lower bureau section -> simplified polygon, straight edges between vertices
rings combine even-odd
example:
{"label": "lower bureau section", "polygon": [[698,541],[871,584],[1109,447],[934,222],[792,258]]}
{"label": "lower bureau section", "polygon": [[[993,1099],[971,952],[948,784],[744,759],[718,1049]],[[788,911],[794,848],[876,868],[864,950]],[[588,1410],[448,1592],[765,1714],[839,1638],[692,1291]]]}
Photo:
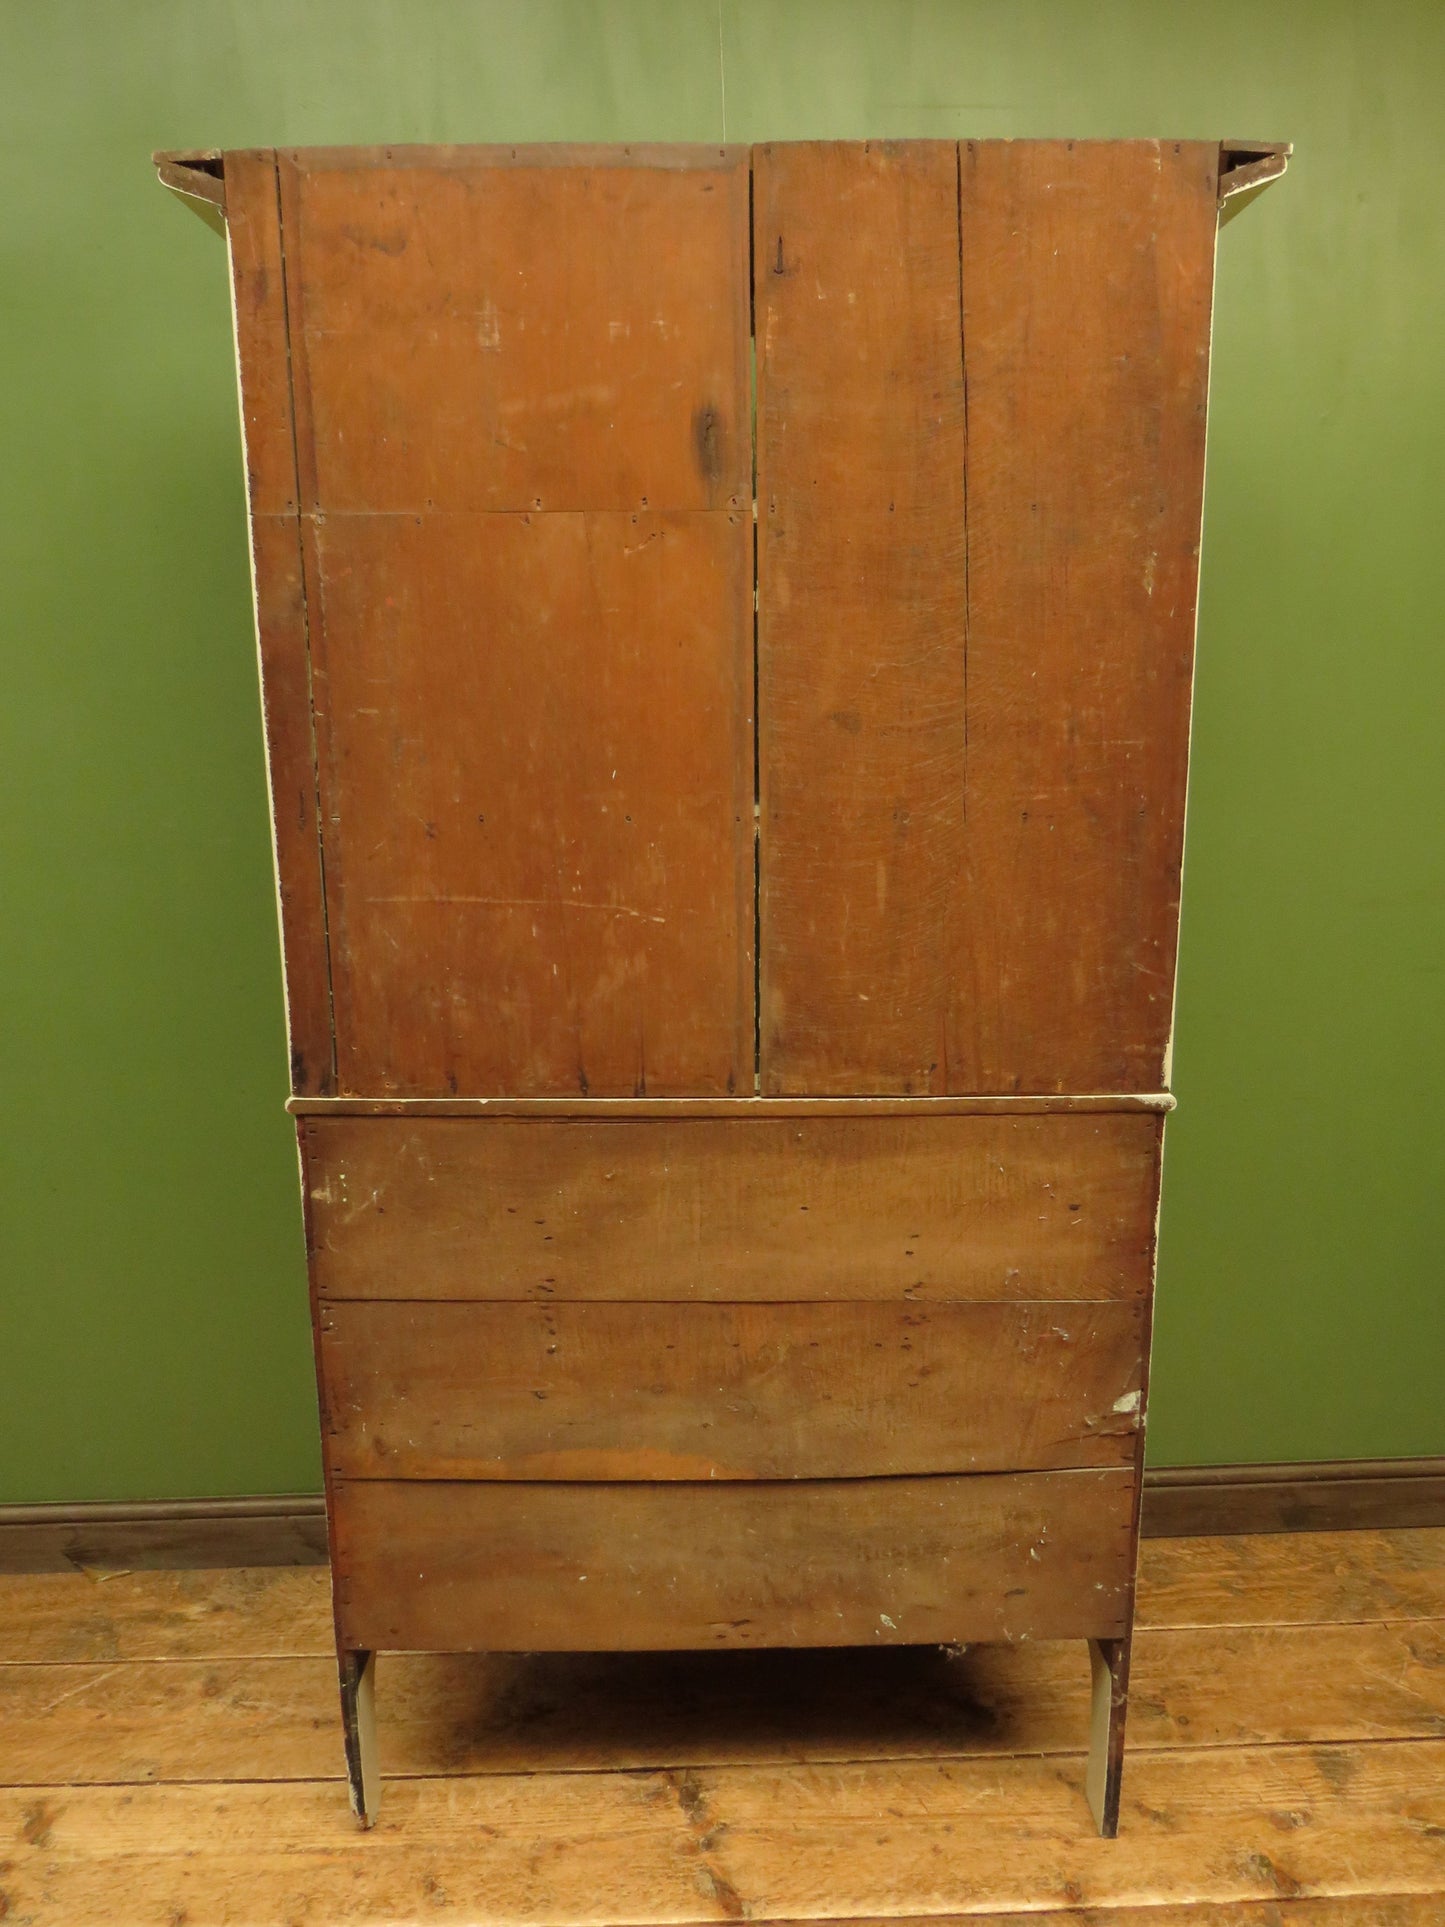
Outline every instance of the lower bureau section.
{"label": "lower bureau section", "polygon": [[330,1468],[343,1478],[652,1480],[830,1478],[1133,1464],[1143,1383],[1143,1307],[1136,1302],[691,1304],[587,1303],[552,1304],[355,1301],[321,1305],[319,1319]]}
{"label": "lower bureau section", "polygon": [[333,1485],[333,1556],[340,1639],[344,1647],[367,1650],[641,1650],[766,1645],[911,1644],[1122,1635],[1129,1625],[1134,1472],[1115,1469],[786,1483],[529,1484],[342,1480]]}

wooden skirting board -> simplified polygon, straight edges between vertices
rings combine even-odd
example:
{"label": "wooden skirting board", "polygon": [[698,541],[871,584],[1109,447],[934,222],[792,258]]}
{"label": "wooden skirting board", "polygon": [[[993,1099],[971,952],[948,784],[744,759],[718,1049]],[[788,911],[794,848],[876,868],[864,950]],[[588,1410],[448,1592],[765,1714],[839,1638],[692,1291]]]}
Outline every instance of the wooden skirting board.
{"label": "wooden skirting board", "polygon": [[[46,1572],[84,1568],[136,1570],[321,1564],[327,1556],[324,1500],[318,1495],[123,1503],[0,1506],[0,1572]],[[1145,1472],[1142,1533],[1154,1538],[1223,1534],[1445,1527],[1445,1458],[1435,1457],[1152,1469]]]}

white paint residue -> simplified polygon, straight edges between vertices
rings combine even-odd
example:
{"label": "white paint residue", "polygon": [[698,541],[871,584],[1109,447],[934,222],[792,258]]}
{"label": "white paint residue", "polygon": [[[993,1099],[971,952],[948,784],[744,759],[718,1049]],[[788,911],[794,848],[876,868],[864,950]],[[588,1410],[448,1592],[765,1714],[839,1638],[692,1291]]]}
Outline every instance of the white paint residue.
{"label": "white paint residue", "polygon": [[1141,1406],[1141,1393],[1138,1389],[1122,1396],[1114,1402],[1112,1409],[1116,1414],[1130,1414],[1137,1413]]}

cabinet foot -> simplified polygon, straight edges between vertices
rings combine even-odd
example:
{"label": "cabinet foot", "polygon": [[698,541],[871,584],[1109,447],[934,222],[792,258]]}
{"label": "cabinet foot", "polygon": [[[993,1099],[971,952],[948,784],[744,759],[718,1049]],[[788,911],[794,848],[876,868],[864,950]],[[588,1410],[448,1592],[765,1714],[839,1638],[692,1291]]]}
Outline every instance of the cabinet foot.
{"label": "cabinet foot", "polygon": [[352,1809],[364,1829],[374,1824],[380,1795],[380,1784],[376,1760],[374,1701],[375,1653],[355,1650],[341,1652],[338,1657],[340,1691],[347,1775]]}
{"label": "cabinet foot", "polygon": [[1086,1795],[1101,1837],[1116,1838],[1118,1828],[1132,1632],[1121,1638],[1089,1641],[1092,1675],[1090,1743],[1086,1777]]}

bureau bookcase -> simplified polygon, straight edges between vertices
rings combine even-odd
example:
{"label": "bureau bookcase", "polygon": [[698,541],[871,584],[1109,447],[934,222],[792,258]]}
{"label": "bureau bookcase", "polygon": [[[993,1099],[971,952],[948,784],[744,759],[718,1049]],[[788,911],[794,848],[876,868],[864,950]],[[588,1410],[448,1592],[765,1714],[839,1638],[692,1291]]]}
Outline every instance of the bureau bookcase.
{"label": "bureau bookcase", "polygon": [[1117,1827],[1179,904],[1215,240],[1220,208],[1283,170],[1285,150],[1246,143],[925,141],[706,147],[308,149],[157,156],[161,177],[229,235],[262,684],[321,1413],[346,1752],[356,1812],[374,1815],[373,1657],[380,1650],[590,1650],[1078,1639],[1092,1652],[1095,1703],[1086,1791],[1103,1831]]}

